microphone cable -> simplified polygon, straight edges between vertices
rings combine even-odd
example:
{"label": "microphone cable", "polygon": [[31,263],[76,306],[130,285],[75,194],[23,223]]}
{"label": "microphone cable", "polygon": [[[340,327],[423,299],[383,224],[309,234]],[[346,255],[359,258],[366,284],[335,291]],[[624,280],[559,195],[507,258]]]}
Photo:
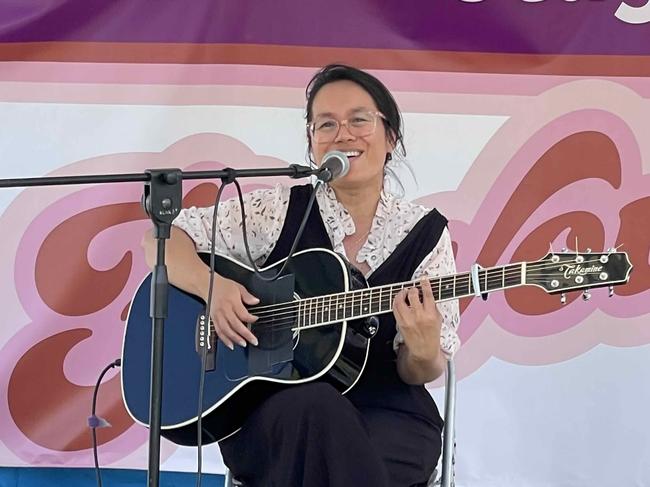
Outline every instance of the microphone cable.
{"label": "microphone cable", "polygon": [[96,407],[98,391],[102,380],[105,374],[112,368],[121,366],[121,358],[118,358],[103,369],[98,378],[94,388],[91,411],[91,415],[88,419],[88,425],[92,431],[92,445],[97,483],[98,487],[102,487],[102,481],[98,458],[98,453],[96,428],[110,427],[110,424],[103,418],[96,416]]}
{"label": "microphone cable", "polygon": [[[228,176],[222,179],[222,183],[219,188],[216,196],[213,211],[211,234],[211,246],[209,266],[210,272],[208,292],[205,309],[205,314],[208,323],[206,340],[201,352],[201,368],[199,380],[197,426],[197,474],[196,487],[201,487],[202,477],[202,463],[203,429],[202,425],[203,409],[203,400],[204,394],[208,347],[212,340],[211,321],[211,306],[213,293],[215,270],[215,246],[218,208],[224,188],[229,184],[236,181],[234,173],[231,168],[226,168],[225,171],[232,171]],[[211,439],[216,440],[213,436]]]}
{"label": "microphone cable", "polygon": [[323,182],[319,180],[316,182],[309,199],[302,219],[286,260],[276,274],[270,277],[265,277],[257,266],[252,257],[248,241],[245,219],[244,205],[242,193],[239,183],[235,180],[234,182],[237,188],[242,218],[242,229],[244,245],[249,262],[255,273],[261,280],[268,282],[274,281],[281,276],[294,254],[305,227],[315,199],[317,190],[322,186]]}

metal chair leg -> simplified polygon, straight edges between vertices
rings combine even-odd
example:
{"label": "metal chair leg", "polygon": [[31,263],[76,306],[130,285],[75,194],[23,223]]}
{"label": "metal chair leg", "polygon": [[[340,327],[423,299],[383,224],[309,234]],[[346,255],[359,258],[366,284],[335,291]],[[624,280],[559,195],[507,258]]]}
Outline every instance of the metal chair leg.
{"label": "metal chair leg", "polygon": [[233,480],[231,471],[226,467],[225,474],[225,476],[224,487],[233,487],[232,480]]}
{"label": "metal chair leg", "polygon": [[224,487],[234,487],[243,486],[243,484],[236,479],[235,479],[230,470],[229,470],[226,466]]}
{"label": "metal chair leg", "polygon": [[455,464],[455,449],[456,445],[455,438],[455,410],[456,388],[455,365],[453,360],[448,360],[447,365],[445,391],[445,405],[443,437],[441,477],[441,487],[453,487],[455,484],[455,474],[454,470]]}

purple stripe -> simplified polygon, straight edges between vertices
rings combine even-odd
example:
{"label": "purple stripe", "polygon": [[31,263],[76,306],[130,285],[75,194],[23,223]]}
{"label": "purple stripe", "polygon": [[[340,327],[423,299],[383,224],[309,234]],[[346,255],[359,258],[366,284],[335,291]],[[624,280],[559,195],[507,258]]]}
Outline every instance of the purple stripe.
{"label": "purple stripe", "polygon": [[[376,0],[159,0],[146,2],[141,0],[31,0],[27,2],[0,2],[0,42],[59,41],[219,43],[247,43],[309,46],[552,54],[593,54],[650,55],[650,23],[632,25],[617,19],[614,14],[623,0],[585,0],[577,1],[553,0],[531,3],[520,0],[485,1],[478,3],[466,3],[461,0],[393,0],[389,3]],[[643,6],[648,0],[625,0],[631,6]]]}

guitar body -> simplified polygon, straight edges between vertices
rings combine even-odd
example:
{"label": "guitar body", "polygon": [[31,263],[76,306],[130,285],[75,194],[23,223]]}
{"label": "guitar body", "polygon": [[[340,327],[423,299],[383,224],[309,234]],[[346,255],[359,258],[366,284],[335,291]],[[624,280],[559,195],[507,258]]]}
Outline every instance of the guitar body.
{"label": "guitar body", "polygon": [[[348,264],[333,252],[322,249],[310,249],[295,254],[279,280],[269,283],[259,280],[251,269],[227,257],[216,255],[215,269],[219,274],[242,284],[262,301],[253,308],[263,310],[265,305],[285,303],[289,305],[252,325],[251,329],[260,342],[259,346],[236,347],[232,351],[219,340],[214,342],[209,354],[213,366],[206,371],[202,412],[203,441],[207,443],[221,440],[237,431],[252,411],[268,397],[283,388],[317,380],[327,381],[343,393],[352,388],[361,374],[367,360],[369,339],[354,322],[342,322],[331,325],[292,331],[298,319],[297,300],[347,291],[364,283],[358,274],[353,274]],[[163,385],[162,392],[162,435],[177,444],[196,445],[201,357],[199,317],[206,311],[204,301],[170,285],[168,316],[164,325]],[[124,336],[121,371],[123,398],[128,411],[138,424],[149,425],[152,321],[149,314],[151,279],[150,274],[138,288],[131,305]],[[283,264],[284,260],[262,270],[264,275],[274,275]],[[214,288],[214,295],[218,297],[219,289]]]}

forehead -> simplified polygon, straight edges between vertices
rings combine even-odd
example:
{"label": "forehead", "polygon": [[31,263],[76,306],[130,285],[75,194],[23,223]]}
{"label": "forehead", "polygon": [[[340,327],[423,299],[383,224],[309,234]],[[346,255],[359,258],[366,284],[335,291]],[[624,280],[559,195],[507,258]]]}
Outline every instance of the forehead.
{"label": "forehead", "polygon": [[377,110],[377,106],[368,92],[358,84],[347,80],[342,80],[329,83],[325,85],[319,90],[315,96],[312,108],[313,116],[331,115],[338,116],[346,116],[351,113],[360,109]]}

